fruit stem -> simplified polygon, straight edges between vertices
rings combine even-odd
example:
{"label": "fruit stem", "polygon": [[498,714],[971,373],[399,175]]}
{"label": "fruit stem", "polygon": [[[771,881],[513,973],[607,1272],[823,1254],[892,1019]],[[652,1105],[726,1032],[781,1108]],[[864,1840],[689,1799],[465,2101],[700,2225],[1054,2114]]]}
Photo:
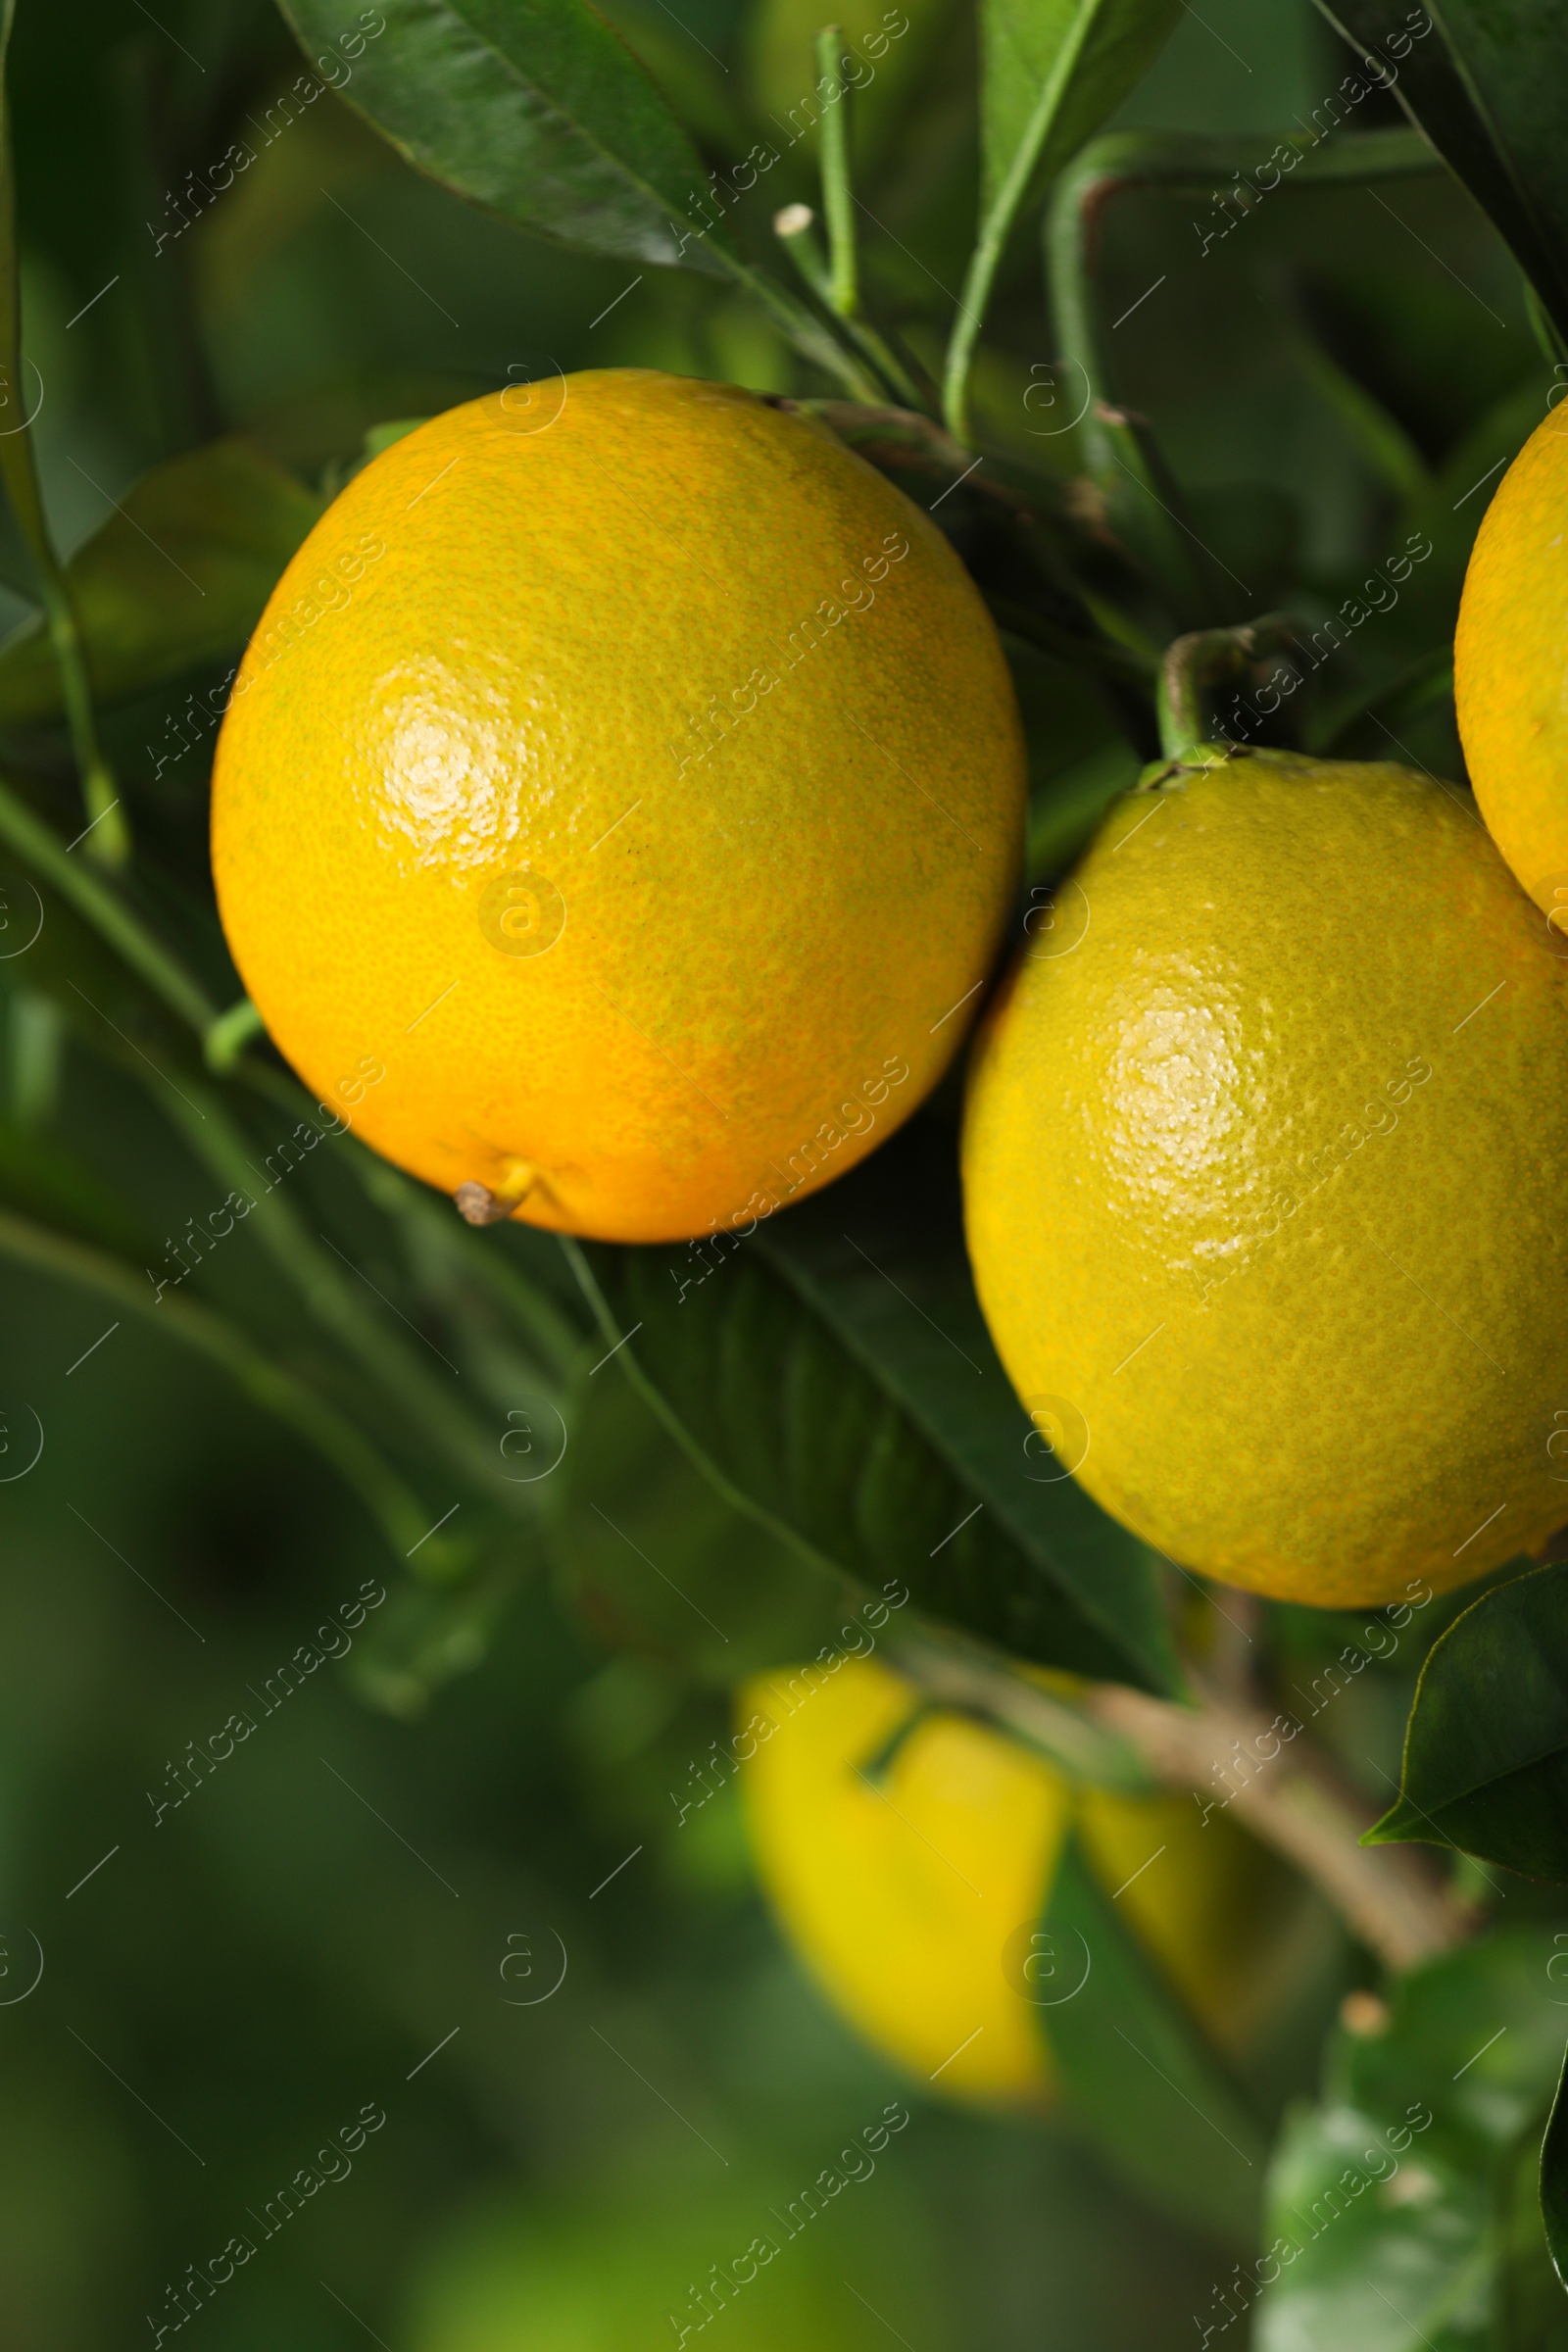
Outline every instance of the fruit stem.
{"label": "fruit stem", "polygon": [[1274,613],[1239,626],[1192,632],[1177,638],[1167,649],[1160,665],[1155,697],[1161,753],[1168,761],[1212,765],[1216,748],[1203,710],[1202,689],[1243,673],[1253,660],[1292,641],[1292,625],[1287,614]]}
{"label": "fruit stem", "polygon": [[[1270,1717],[1258,1710],[1216,1699],[1194,1678],[1201,1706],[1187,1709],[1118,1686],[1100,1686],[1089,1693],[1089,1712],[1102,1727],[1125,1739],[1167,1786],[1208,1793],[1211,1808],[1233,1807],[1238,1821],[1313,1882],[1355,1935],[1393,1970],[1403,1971],[1464,1939],[1475,1924],[1473,1913],[1421,1858],[1405,1847],[1362,1847],[1358,1839],[1377,1812],[1344,1786],[1327,1757],[1303,1735],[1284,1746]],[[1366,1870],[1368,1858],[1404,1853],[1404,1867],[1389,1873]],[[1233,1771],[1241,1786],[1228,1785]]]}

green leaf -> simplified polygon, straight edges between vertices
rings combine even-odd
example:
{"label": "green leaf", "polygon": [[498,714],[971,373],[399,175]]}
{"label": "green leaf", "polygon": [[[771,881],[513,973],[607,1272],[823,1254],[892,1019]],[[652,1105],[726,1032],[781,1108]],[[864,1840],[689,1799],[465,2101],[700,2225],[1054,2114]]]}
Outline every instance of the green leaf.
{"label": "green leaf", "polygon": [[[321,513],[321,503],[253,444],[225,438],[150,470],[129,490],[108,521],[75,552],[66,575],[95,695],[104,702],[122,701],[172,681],[243,647],[284,566]],[[0,650],[0,724],[35,723],[59,717],[64,705],[56,657],[41,619],[25,623]]]}
{"label": "green leaf", "polygon": [[1568,329],[1568,144],[1562,136],[1562,91],[1568,75],[1568,16],[1536,0],[1444,0],[1416,10],[1404,0],[1317,0],[1325,16],[1374,70],[1361,83],[1394,80],[1395,95],[1492,219],[1559,329]]}
{"label": "green leaf", "polygon": [[[698,154],[642,66],[611,26],[580,0],[383,0],[384,28],[355,60],[343,92],[418,169],[515,224],[608,256],[725,274],[732,265],[721,224],[707,236],[696,233],[709,215],[690,201],[707,181]],[[343,15],[338,0],[281,0],[309,59],[336,39]]]}
{"label": "green leaf", "polygon": [[1087,142],[1142,76],[1174,28],[1183,0],[983,0],[981,15],[981,115],[982,185],[979,229],[949,349],[944,387],[944,414],[951,433],[967,441],[968,377],[987,304],[1008,235],[1028,200]]}
{"label": "green leaf", "polygon": [[[931,1223],[945,1218],[949,1240],[937,1245],[902,1218],[919,1211],[930,1139],[917,1130],[879,1154],[849,1179],[743,1242],[692,1244],[679,1250],[589,1248],[576,1253],[611,1346],[633,1334],[620,1354],[662,1415],[733,1500],[844,1571],[869,1584],[899,1576],[920,1608],[1043,1662],[1165,1692],[1179,1680],[1150,1553],[1095,1504],[1044,1446],[991,1347],[968,1275],[954,1204],[939,1197]],[[940,1177],[952,1184],[946,1149]]]}
{"label": "green leaf", "polygon": [[1257,2352],[1301,2352],[1305,2346],[1353,2346],[1360,2352],[1489,2352],[1496,2345],[1544,2347],[1562,2341],[1560,2305],[1546,2333],[1539,2333],[1543,2234],[1518,2191],[1553,2089],[1567,2013],[1546,1972],[1553,1955],[1552,1931],[1539,1926],[1502,1933],[1424,1965],[1400,1984],[1386,2030],[1334,2036],[1324,2102],[1291,2120],[1271,2168],[1265,2252],[1239,2278],[1223,2281],[1199,2319],[1214,2334],[1250,2308]]}
{"label": "green leaf", "polygon": [[987,218],[1005,208],[1009,223],[1022,204],[1083,146],[1142,77],[1175,27],[1182,0],[984,0],[981,18],[982,65],[982,211]]}
{"label": "green leaf", "polygon": [[1538,1879],[1568,1881],[1568,1565],[1533,1571],[1488,1591],[1437,1640],[1423,1666],[1407,1725],[1399,1798],[1363,1841],[1424,1840],[1453,1846]]}
{"label": "green leaf", "polygon": [[824,1576],[819,1563],[731,1506],[692,1462],[618,1366],[619,1359],[593,1372],[585,1361],[565,1409],[571,1440],[552,1500],[559,1506],[553,1542],[569,1598],[595,1634],[615,1646],[635,1648],[723,1688],[760,1669],[808,1656],[833,1643],[856,1597],[843,1579]]}
{"label": "green leaf", "polygon": [[1265,2177],[1266,2151],[1259,2132],[1224,2074],[1134,1940],[1073,1841],[1067,1846],[1052,1886],[1044,1927],[1065,1982],[1085,1970],[1081,1988],[1044,2010],[1053,2058],[1081,2123],[1123,2173],[1156,2203],[1208,2233],[1245,2244],[1255,2227]]}

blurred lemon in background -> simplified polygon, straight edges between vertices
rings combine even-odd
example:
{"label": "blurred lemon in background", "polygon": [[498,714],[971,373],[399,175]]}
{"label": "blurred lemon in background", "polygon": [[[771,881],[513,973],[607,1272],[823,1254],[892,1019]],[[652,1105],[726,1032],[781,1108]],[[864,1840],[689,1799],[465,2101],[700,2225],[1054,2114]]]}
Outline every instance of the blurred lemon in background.
{"label": "blurred lemon in background", "polygon": [[1082,1788],[1007,1736],[964,1714],[928,1706],[913,1683],[870,1659],[844,1663],[826,1680],[807,1668],[775,1670],[741,1687],[736,1717],[755,1744],[740,1778],[759,1876],[787,1936],[838,2009],[866,2039],[914,2077],[955,2097],[1038,2108],[1054,2088],[1048,1976],[1059,1963],[1041,1931],[1062,1848],[1075,1828],[1092,1872],[1180,2000],[1216,2046],[1233,2047],[1257,2026],[1291,1878],[1222,1812],[1204,1822],[1191,1794],[1132,1797]]}

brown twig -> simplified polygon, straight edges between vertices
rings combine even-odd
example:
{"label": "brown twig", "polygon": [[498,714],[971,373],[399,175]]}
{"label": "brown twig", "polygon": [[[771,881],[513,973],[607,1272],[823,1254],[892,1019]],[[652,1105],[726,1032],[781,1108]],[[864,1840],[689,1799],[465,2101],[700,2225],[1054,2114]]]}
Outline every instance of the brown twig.
{"label": "brown twig", "polygon": [[1475,1926],[1475,1914],[1443,1884],[1426,1856],[1406,1846],[1361,1847],[1359,1838],[1377,1814],[1345,1784],[1326,1755],[1299,1730],[1287,1738],[1277,1727],[1280,1719],[1198,1685],[1199,1705],[1183,1706],[1113,1684],[1088,1685],[1069,1702],[967,1648],[917,1639],[899,1644],[897,1664],[936,1697],[987,1716],[1084,1779],[1126,1789],[1142,1785],[1199,1791],[1232,1811],[1255,1838],[1285,1858],[1319,1889],[1356,1936],[1394,1970],[1402,1971],[1459,1942]]}
{"label": "brown twig", "polygon": [[1439,1879],[1425,1856],[1405,1846],[1363,1847],[1358,1840],[1378,1812],[1347,1788],[1325,1754],[1300,1732],[1287,1741],[1275,1728],[1278,1718],[1205,1695],[1202,1706],[1187,1709],[1118,1686],[1098,1686],[1087,1695],[1087,1710],[1098,1723],[1129,1740],[1164,1785],[1214,1793],[1222,1774],[1239,1784],[1223,1798],[1252,1835],[1284,1856],[1323,1892],[1355,1935],[1395,1970],[1403,1970],[1460,1941],[1475,1924],[1473,1914]]}

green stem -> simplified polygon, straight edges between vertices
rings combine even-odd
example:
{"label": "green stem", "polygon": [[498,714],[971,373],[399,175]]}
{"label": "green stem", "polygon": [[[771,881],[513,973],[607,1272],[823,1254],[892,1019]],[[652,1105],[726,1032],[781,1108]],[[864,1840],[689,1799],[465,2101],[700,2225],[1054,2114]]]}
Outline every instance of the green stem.
{"label": "green stem", "polygon": [[1554,369],[1568,360],[1568,345],[1528,277],[1521,277],[1527,318],[1542,353]]}
{"label": "green stem", "polygon": [[1175,640],[1166,652],[1159,670],[1156,703],[1162,757],[1168,761],[1209,763],[1215,755],[1215,744],[1204,714],[1202,689],[1244,672],[1253,660],[1290,642],[1293,634],[1289,616],[1275,613],[1247,625],[1189,633]]}
{"label": "green stem", "polygon": [[266,1033],[264,1019],[247,996],[208,1024],[203,1040],[204,1057],[209,1068],[220,1076],[232,1069],[250,1043]]}
{"label": "green stem", "polygon": [[977,1714],[1076,1782],[1132,1795],[1152,1794],[1161,1785],[1144,1756],[1124,1738],[1103,1728],[1079,1706],[1037,1688],[980,1644],[950,1629],[934,1626],[897,1637],[888,1643],[890,1661],[936,1704]]}
{"label": "green stem", "polygon": [[0,781],[0,837],[60,892],[174,1012],[203,1033],[218,1017],[218,1010],[198,985],[134,913],[118,891],[74,857],[49,825],[36,815],[15,788]]}
{"label": "green stem", "polygon": [[[0,781],[0,834],[43,879],[54,885],[171,1008],[204,1039],[210,1066],[230,1069],[262,1023],[247,999],[221,1013],[112,887],[74,857],[15,790]],[[315,1250],[285,1211],[267,1231],[275,1254],[304,1246],[307,1257],[293,1256],[289,1270],[323,1298],[318,1280],[324,1276],[342,1307],[346,1287],[334,1277],[330,1260]],[[227,1184],[245,1190],[252,1173],[240,1143],[213,1098],[208,1098],[205,1118],[183,1124],[200,1151],[219,1123],[226,1136],[222,1158]],[[262,1064],[238,1061],[240,1074],[281,1102],[295,1118],[311,1116],[311,1103],[290,1078]],[[568,1361],[577,1335],[538,1300],[530,1316],[531,1328],[559,1364]],[[349,1314],[356,1333],[354,1350],[381,1378],[389,1365],[386,1334],[372,1319]],[[500,1473],[465,1416],[459,1446],[470,1474],[481,1459],[483,1481],[493,1485]],[[413,1409],[422,1424],[431,1403],[449,1438],[458,1438],[458,1425],[438,1387],[423,1386]],[[505,1289],[505,1279],[495,1277],[490,1252],[481,1249],[474,1257],[495,1289]],[[517,1276],[513,1303],[520,1304],[524,1287]]]}
{"label": "green stem", "polygon": [[823,326],[784,286],[763,270],[755,270],[720,247],[715,247],[735,281],[760,303],[790,343],[818,369],[841,382],[854,400],[877,400],[884,392],[855,348],[848,323],[835,321],[843,340]]}
{"label": "green stem", "polygon": [[943,416],[949,432],[966,449],[972,442],[970,380],[978,341],[1010,222],[993,214],[984,224],[966,271],[946,357],[943,385]]}
{"label": "green stem", "polygon": [[130,833],[114,774],[100,746],[80,634],[66,573],[57,562],[39,508],[37,535],[24,522],[39,569],[49,636],[60,673],[69,731],[81,784],[84,812],[89,821],[81,842],[89,855],[108,867],[122,867],[130,856]]}
{"label": "green stem", "polygon": [[[850,87],[840,82],[836,101],[825,105],[820,120],[820,169],[824,216],[828,231],[831,268],[826,299],[835,313],[848,320],[858,317],[859,307],[857,245],[849,151]],[[840,26],[831,24],[817,32],[815,46],[818,84],[838,81],[836,54],[843,37]]]}
{"label": "green stem", "polygon": [[873,404],[890,397],[918,411],[924,407],[921,393],[908,371],[876,329],[864,319],[842,318],[833,310],[831,274],[813,232],[814,216],[807,205],[785,206],[774,217],[773,227],[807,287],[835,319],[835,329],[862,360],[873,384]]}
{"label": "green stem", "polygon": [[227,1191],[250,1198],[257,1236],[299,1292],[312,1315],[380,1387],[395,1396],[413,1423],[439,1446],[454,1468],[487,1494],[518,1510],[525,1491],[504,1480],[500,1451],[448,1388],[447,1382],[462,1375],[429,1373],[390,1323],[389,1313],[372,1309],[373,1293],[367,1283],[362,1303],[356,1269],[311,1234],[282,1193],[280,1179],[257,1187],[259,1172],[251,1159],[248,1140],[226,1115],[216,1094],[200,1090],[188,1102],[183,1092],[164,1106],[192,1149]]}
{"label": "green stem", "polygon": [[[1260,136],[1222,138],[1145,132],[1115,133],[1093,142],[1059,177],[1047,215],[1045,244],[1055,344],[1085,410],[1077,438],[1087,473],[1103,494],[1114,526],[1166,590],[1178,611],[1204,615],[1230,593],[1181,514],[1181,502],[1143,421],[1115,405],[1091,256],[1107,202],[1118,194],[1140,186],[1201,201],[1212,197],[1216,179],[1275,166],[1279,186],[1320,186],[1429,172],[1443,168],[1440,158],[1414,130],[1389,129],[1331,142],[1315,140],[1309,131],[1293,131],[1280,140],[1266,166],[1259,166]],[[1283,148],[1298,158],[1288,173],[1273,162]]]}
{"label": "green stem", "polygon": [[109,1254],[0,1209],[0,1250],[15,1261],[90,1290],[220,1364],[265,1410],[289,1425],[331,1464],[368,1506],[400,1560],[430,1525],[425,1506],[376,1450],[328,1399],[306,1388],[255,1349],[240,1332],[205,1304],[161,1298]]}
{"label": "green stem", "polygon": [[773,229],[808,291],[826,307],[830,307],[831,272],[815,234],[815,215],[808,204],[791,204],[780,209],[773,217]]}

